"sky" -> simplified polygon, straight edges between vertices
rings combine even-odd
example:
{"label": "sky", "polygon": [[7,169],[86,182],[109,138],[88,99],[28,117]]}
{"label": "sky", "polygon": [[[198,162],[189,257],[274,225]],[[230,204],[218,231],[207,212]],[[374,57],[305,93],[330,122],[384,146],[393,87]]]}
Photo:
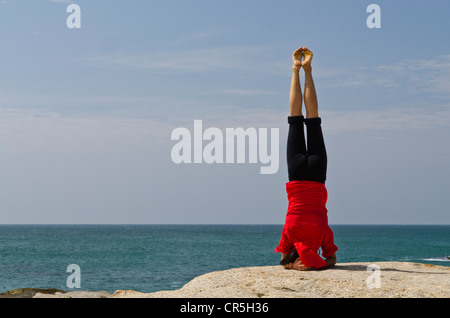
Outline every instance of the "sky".
{"label": "sky", "polygon": [[[450,32],[450,1],[331,1],[236,1],[62,0],[0,0],[0,197],[0,224],[283,224],[288,203],[286,193],[287,172],[285,158],[292,59],[290,54],[301,45],[314,51],[313,70],[328,157],[327,187],[329,196],[327,206],[330,224],[450,224],[450,212],[447,199],[450,182],[450,42],[445,38]],[[224,134],[228,128],[255,129],[261,139],[261,129],[279,129],[278,143],[269,144],[279,156],[277,173],[261,174],[262,161],[237,163],[175,163],[170,153],[178,141],[171,138],[174,129],[183,128],[191,133],[194,144],[195,120],[201,121],[203,130],[212,128]],[[381,28],[368,28],[369,4],[377,4],[380,9]],[[67,10],[70,4],[79,5],[80,28],[69,28],[67,21],[76,11]],[[210,141],[200,141],[201,148]]]}

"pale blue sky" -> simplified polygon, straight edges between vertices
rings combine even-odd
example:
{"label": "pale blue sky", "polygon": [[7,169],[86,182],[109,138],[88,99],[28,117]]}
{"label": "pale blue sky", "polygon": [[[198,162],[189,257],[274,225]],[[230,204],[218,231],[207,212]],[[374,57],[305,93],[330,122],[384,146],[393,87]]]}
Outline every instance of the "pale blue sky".
{"label": "pale blue sky", "polygon": [[[450,44],[446,37],[450,30],[448,1],[160,1],[136,0],[98,1],[0,0],[1,73],[0,78],[0,179],[2,223],[283,223],[287,207],[285,150],[292,51],[300,45],[309,46],[315,53],[313,66],[329,159],[327,186],[329,218],[331,224],[450,224],[450,214],[446,199],[450,184]],[[263,127],[280,129],[280,169],[275,175],[259,175],[260,164],[175,165],[170,158],[172,130],[178,127],[192,128],[194,119],[202,119],[204,127]],[[81,29],[68,29],[66,8],[71,2],[81,6]],[[372,3],[381,6],[381,29],[368,29],[366,7]]]}

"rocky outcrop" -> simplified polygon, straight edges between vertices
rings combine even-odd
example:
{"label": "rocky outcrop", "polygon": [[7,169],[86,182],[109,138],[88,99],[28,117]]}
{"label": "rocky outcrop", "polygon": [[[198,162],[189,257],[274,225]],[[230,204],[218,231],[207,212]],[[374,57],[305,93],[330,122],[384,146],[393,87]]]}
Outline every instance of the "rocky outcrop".
{"label": "rocky outcrop", "polygon": [[450,298],[450,267],[439,266],[415,263],[395,262],[380,262],[376,263],[349,263],[339,264],[332,268],[318,271],[303,271],[287,270],[278,266],[239,268],[209,273],[196,278],[178,290],[172,291],[163,291],[152,293],[142,293],[134,291],[116,291],[112,297],[153,297],[176,298],[295,298],[301,297],[314,298],[318,297],[331,298],[443,298]]}
{"label": "rocky outcrop", "polygon": [[[245,267],[213,272],[198,276],[178,290],[147,293],[130,290],[118,290],[112,294],[104,291],[96,292],[36,290],[23,289],[22,297],[45,298],[53,297],[60,298],[207,298],[417,298],[450,298],[450,267],[404,262],[378,262],[376,263],[341,263],[330,269],[315,271],[303,271],[287,270],[279,266]],[[21,297],[21,293],[15,292],[0,297]]]}
{"label": "rocky outcrop", "polygon": [[113,295],[111,293],[104,291],[67,291],[56,289],[23,288],[22,288],[8,291],[0,294],[0,298],[109,298]]}
{"label": "rocky outcrop", "polygon": [[20,289],[16,289],[4,292],[0,294],[0,298],[31,298],[35,296],[38,293],[45,295],[53,295],[57,293],[63,293],[66,291],[55,289],[49,289],[29,288],[18,288]]}

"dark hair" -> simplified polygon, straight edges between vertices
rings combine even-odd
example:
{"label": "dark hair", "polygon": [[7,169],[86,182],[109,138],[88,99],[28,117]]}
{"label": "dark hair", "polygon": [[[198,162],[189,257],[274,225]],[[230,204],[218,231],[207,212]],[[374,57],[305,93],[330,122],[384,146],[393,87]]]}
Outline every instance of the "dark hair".
{"label": "dark hair", "polygon": [[292,263],[300,256],[295,248],[293,252],[292,252],[282,260],[281,259],[280,265],[286,265],[290,263]]}

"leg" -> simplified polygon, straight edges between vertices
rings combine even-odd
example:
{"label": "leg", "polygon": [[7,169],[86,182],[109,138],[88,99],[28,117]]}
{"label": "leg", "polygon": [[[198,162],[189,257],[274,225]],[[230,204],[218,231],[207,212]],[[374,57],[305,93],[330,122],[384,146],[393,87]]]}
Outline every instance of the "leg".
{"label": "leg", "polygon": [[291,82],[290,93],[290,99],[289,101],[290,105],[290,116],[302,116],[302,95],[301,88],[300,84],[299,71],[301,67],[302,52],[303,48],[299,48],[294,52],[292,56],[293,60],[293,67],[292,69],[293,73]]}
{"label": "leg", "polygon": [[312,52],[305,47],[303,49],[304,62],[303,60],[302,64],[305,74],[305,80],[304,99],[306,111],[306,118],[315,118],[319,117],[318,110],[318,104],[316,92],[314,82],[312,75],[312,70],[311,63],[313,56]]}
{"label": "leg", "polygon": [[305,119],[305,123],[307,131],[308,163],[308,177],[311,181],[315,181],[325,183],[326,178],[327,166],[327,154],[322,131],[321,126],[321,120],[320,116],[315,118],[310,118]]}
{"label": "leg", "polygon": [[308,159],[306,151],[306,147],[304,129],[304,116],[291,116],[288,118],[289,128],[287,143],[287,161],[289,181],[297,180],[301,180],[305,178],[307,171],[307,165]]}
{"label": "leg", "polygon": [[293,72],[290,91],[290,98],[289,102],[290,106],[290,117],[288,118],[289,126],[289,130],[287,144],[287,157],[289,180],[297,180],[302,177],[302,173],[305,169],[307,161],[306,147],[304,131],[304,118],[302,114],[302,95],[299,76],[299,71],[301,66],[302,52],[303,48],[298,48],[293,54]]}
{"label": "leg", "polygon": [[307,128],[307,145],[308,157],[309,179],[319,182],[325,183],[327,166],[327,157],[325,144],[321,127],[321,118],[319,117],[317,96],[313,79],[311,63],[313,55],[312,52],[305,47],[303,50],[303,54],[305,58],[302,64],[302,66],[305,72],[305,94],[304,99],[306,111],[306,115],[305,124]]}

